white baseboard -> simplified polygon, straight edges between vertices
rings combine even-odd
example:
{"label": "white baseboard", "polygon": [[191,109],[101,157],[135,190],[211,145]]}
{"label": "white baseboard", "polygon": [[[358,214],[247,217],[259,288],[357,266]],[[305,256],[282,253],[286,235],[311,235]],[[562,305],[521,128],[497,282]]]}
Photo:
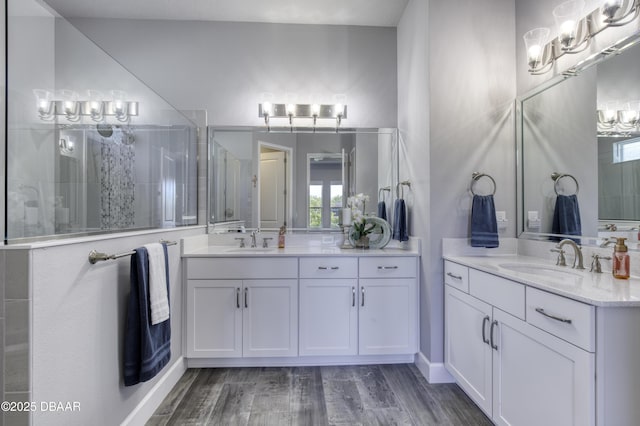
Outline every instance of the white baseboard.
{"label": "white baseboard", "polygon": [[296,366],[315,366],[348,365],[385,364],[393,364],[410,363],[414,362],[414,355],[370,355],[366,356],[307,356],[293,357],[271,358],[189,358],[187,361],[187,368],[213,368],[236,367],[273,367]]}
{"label": "white baseboard", "polygon": [[133,426],[144,425],[149,419],[160,405],[164,399],[169,393],[184,374],[187,368],[185,359],[182,357],[176,361],[164,375],[152,388],[121,424],[121,426]]}
{"label": "white baseboard", "polygon": [[454,383],[455,379],[451,375],[446,369],[443,363],[431,363],[421,351],[415,355],[415,365],[425,378],[430,384],[443,383]]}

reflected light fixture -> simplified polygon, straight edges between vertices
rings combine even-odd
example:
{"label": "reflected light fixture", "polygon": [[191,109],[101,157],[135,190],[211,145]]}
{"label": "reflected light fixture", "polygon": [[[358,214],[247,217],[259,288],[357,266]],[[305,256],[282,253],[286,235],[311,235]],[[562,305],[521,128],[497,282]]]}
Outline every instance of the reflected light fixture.
{"label": "reflected light fixture", "polygon": [[[537,28],[527,32],[523,37],[525,43],[529,73],[533,75],[543,74],[551,70],[555,62],[565,54],[573,54],[581,52],[587,49],[592,38],[607,28],[622,26],[634,21],[640,13],[640,0],[600,0],[600,6],[588,14],[584,15],[585,0],[569,0],[560,4],[552,10],[558,33],[555,38],[548,40],[550,29],[546,28]],[[611,53],[605,49],[601,53],[606,54]],[[573,71],[569,70],[566,74],[571,75]]]}
{"label": "reflected light fixture", "polygon": [[128,122],[132,116],[139,116],[139,105],[137,101],[129,101],[125,92],[116,90],[110,91],[114,100],[105,100],[102,92],[93,89],[85,91],[87,97],[80,100],[77,92],[69,89],[58,90],[54,93],[44,89],[34,89],[33,92],[36,98],[36,107],[39,118],[45,121],[52,120],[56,116],[65,116],[68,121],[75,122],[86,116],[97,122],[104,121],[106,116],[113,116],[119,121]]}
{"label": "reflected light fixture", "polygon": [[620,135],[627,135],[633,132],[640,131],[640,100],[634,100],[625,102],[613,101],[606,102],[600,105],[597,112],[597,121],[598,133],[603,136]]}

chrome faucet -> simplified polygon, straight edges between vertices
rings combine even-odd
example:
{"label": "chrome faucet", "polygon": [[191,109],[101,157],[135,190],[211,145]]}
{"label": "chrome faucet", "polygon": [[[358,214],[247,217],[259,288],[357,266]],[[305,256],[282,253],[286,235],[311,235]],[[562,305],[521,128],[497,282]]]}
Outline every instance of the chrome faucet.
{"label": "chrome faucet", "polygon": [[[555,247],[561,251],[564,245],[568,245],[572,247],[574,251],[575,256],[574,261],[572,268],[577,269],[585,269],[583,263],[583,257],[582,252],[579,246],[573,240],[569,239],[564,239]],[[576,264],[577,261],[577,266]]]}
{"label": "chrome faucet", "polygon": [[251,232],[250,236],[251,240],[251,248],[255,248],[257,247],[256,240],[256,236],[260,231],[259,227],[258,229],[255,230]]}

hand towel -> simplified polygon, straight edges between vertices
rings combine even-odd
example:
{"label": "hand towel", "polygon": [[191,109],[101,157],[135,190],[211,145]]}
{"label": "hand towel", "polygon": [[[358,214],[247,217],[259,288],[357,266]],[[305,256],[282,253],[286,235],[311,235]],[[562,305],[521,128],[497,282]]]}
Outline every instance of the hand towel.
{"label": "hand towel", "polygon": [[405,203],[403,199],[399,199],[395,201],[394,210],[394,216],[393,239],[400,241],[407,241],[408,239],[407,221],[406,214],[406,208]]}
{"label": "hand towel", "polygon": [[149,262],[149,292],[151,320],[151,324],[155,325],[169,319],[169,305],[167,287],[167,272],[165,266],[167,262],[165,255],[165,248],[163,244],[157,243],[144,245],[147,251]]}
{"label": "hand towel", "polygon": [[[136,249],[131,259],[130,283],[131,287],[128,301],[124,348],[123,365],[125,386],[130,386],[150,380],[168,363],[171,357],[170,347],[171,325],[169,320],[155,325],[151,325],[149,314],[148,278],[149,274],[147,250],[143,247]],[[164,267],[168,272],[168,264]],[[166,279],[167,285],[169,280],[167,275]]]}
{"label": "hand towel", "polygon": [[[581,223],[579,207],[577,196],[575,194],[571,195],[558,195],[556,201],[553,217],[552,226],[552,233],[556,234],[571,235],[581,235]],[[573,240],[578,243],[579,243],[579,240]]]}
{"label": "hand towel", "polygon": [[377,206],[378,214],[377,214],[379,218],[383,218],[381,219],[387,220],[386,208],[386,204],[385,201],[380,201]]}
{"label": "hand towel", "polygon": [[472,203],[471,220],[471,246],[476,247],[495,248],[499,246],[499,242],[496,215],[493,195],[474,195]]}

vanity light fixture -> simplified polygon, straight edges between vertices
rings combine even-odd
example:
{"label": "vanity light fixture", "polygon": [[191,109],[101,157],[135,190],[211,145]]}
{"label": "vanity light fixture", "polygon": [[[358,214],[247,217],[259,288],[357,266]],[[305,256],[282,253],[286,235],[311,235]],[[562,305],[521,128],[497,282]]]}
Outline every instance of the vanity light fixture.
{"label": "vanity light fixture", "polygon": [[[601,0],[601,5],[587,15],[583,16],[585,0],[570,0],[562,3],[554,8],[553,13],[559,35],[548,41],[549,28],[537,28],[528,32],[523,36],[525,44],[530,74],[535,75],[543,74],[551,70],[555,61],[566,54],[574,54],[586,50],[592,38],[602,31],[609,27],[616,27],[625,25],[635,20],[640,13],[640,0]],[[567,74],[572,74],[570,69]]]}
{"label": "vanity light fixture", "polygon": [[611,101],[601,104],[597,112],[597,124],[599,134],[603,136],[612,136],[619,135],[624,136],[636,131],[640,131],[640,100],[635,100],[626,102]]}
{"label": "vanity light fixture", "polygon": [[293,124],[294,119],[312,119],[314,130],[318,123],[318,120],[327,119],[335,120],[338,128],[343,120],[347,118],[347,106],[343,104],[300,104],[268,103],[264,102],[258,104],[258,116],[264,119],[267,130],[271,130],[271,119],[278,119],[283,118],[288,120],[290,128]]}
{"label": "vanity light fixture", "polygon": [[114,116],[118,121],[128,122],[132,116],[139,116],[139,105],[137,101],[129,101],[125,92],[121,91],[111,91],[113,100],[105,100],[102,92],[95,90],[86,90],[86,99],[79,99],[78,93],[72,90],[65,89],[57,91],[55,95],[50,91],[42,89],[33,89],[36,100],[37,113],[40,119],[46,121],[52,120],[56,116],[65,116],[68,121],[77,122],[84,116],[90,117],[93,121],[102,122],[106,116]]}

